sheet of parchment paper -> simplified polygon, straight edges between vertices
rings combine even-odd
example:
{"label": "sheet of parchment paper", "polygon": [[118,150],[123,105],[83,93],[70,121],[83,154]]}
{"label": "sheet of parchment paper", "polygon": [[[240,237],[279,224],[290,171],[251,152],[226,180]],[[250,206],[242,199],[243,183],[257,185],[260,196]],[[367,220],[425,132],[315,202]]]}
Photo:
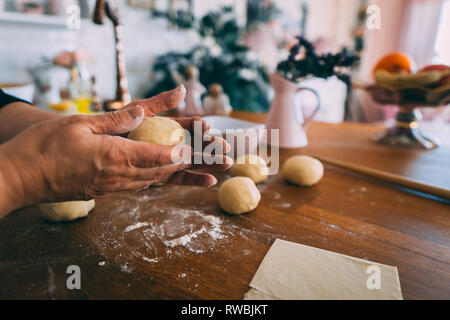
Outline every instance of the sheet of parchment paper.
{"label": "sheet of parchment paper", "polygon": [[251,289],[244,295],[244,300],[281,300],[277,298],[276,297],[265,294],[258,290],[253,288],[249,288]]}
{"label": "sheet of parchment paper", "polygon": [[374,299],[402,300],[402,296],[397,268],[312,247],[277,239],[268,251],[250,284],[251,290],[245,295],[244,299],[287,299],[293,300],[310,299],[314,300],[329,299],[335,300]]}

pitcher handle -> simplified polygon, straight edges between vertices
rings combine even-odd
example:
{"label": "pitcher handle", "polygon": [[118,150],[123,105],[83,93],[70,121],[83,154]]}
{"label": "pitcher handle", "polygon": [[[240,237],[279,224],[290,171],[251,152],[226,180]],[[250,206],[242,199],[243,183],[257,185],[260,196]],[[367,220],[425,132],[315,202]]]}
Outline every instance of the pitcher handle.
{"label": "pitcher handle", "polygon": [[309,91],[313,93],[317,101],[317,104],[314,111],[313,112],[308,118],[304,119],[303,124],[300,123],[301,126],[305,129],[320,109],[321,107],[321,103],[319,94],[313,89],[305,87],[301,87],[297,89],[297,93],[301,92],[301,91],[305,90]]}

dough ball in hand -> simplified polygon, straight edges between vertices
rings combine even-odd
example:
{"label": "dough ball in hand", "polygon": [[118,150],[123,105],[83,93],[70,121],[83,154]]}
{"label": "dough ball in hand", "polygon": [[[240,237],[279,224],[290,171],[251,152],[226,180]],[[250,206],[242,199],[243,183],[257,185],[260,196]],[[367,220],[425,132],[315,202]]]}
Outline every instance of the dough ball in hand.
{"label": "dough ball in hand", "polygon": [[252,179],[255,183],[259,183],[264,181],[268,178],[269,170],[265,161],[265,160],[257,155],[245,155],[237,158],[230,170],[230,173],[234,176],[244,176]]}
{"label": "dough ball in hand", "polygon": [[38,205],[38,207],[42,217],[46,220],[55,222],[60,221],[70,221],[75,220],[79,218],[87,216],[89,212],[94,208],[95,204],[95,200],[94,199],[87,201],[71,201],[52,203],[43,203]]}
{"label": "dough ball in hand", "polygon": [[169,118],[155,116],[144,119],[140,125],[129,133],[128,138],[133,140],[147,142],[159,145],[166,146],[173,146],[184,143],[185,139],[184,130],[181,125],[177,122]]}
{"label": "dough ball in hand", "polygon": [[303,155],[298,155],[290,158],[285,162],[282,168],[282,174],[285,179],[295,184],[302,186],[311,186],[319,182],[323,176],[324,170],[322,163],[318,160],[312,157]]}
{"label": "dough ball in hand", "polygon": [[[155,116],[144,119],[140,125],[129,133],[128,138],[133,140],[151,143],[159,145],[172,147],[185,142],[184,128],[179,123],[169,118]],[[159,187],[164,185],[164,183],[156,183],[151,186],[154,187]]]}
{"label": "dough ball in hand", "polygon": [[254,182],[249,177],[236,177],[226,180],[219,189],[218,194],[219,203],[221,208],[228,213],[236,215],[248,212],[256,208],[261,198],[261,195]]}

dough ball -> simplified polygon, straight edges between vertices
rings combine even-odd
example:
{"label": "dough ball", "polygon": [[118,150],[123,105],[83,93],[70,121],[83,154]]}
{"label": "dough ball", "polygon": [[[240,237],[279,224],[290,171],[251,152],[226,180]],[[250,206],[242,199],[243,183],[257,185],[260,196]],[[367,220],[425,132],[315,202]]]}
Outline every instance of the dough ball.
{"label": "dough ball", "polygon": [[218,194],[219,203],[222,209],[228,213],[237,215],[248,212],[256,208],[261,198],[261,195],[254,182],[249,177],[236,177],[226,180],[219,189]]}
{"label": "dough ball", "polygon": [[184,134],[184,130],[179,123],[169,118],[155,116],[144,119],[140,125],[129,133],[128,138],[133,140],[142,141],[165,146],[173,146],[184,143],[185,138]]}
{"label": "dough ball", "polygon": [[43,218],[49,221],[70,221],[75,220],[79,218],[87,216],[90,211],[94,208],[95,204],[95,200],[94,199],[87,201],[72,201],[52,203],[43,203],[38,205],[39,210]]}
{"label": "dough ball", "polygon": [[323,175],[324,169],[322,163],[318,160],[310,156],[298,155],[290,158],[285,162],[282,168],[282,174],[285,179],[291,182],[301,186],[311,186],[319,182]]}
{"label": "dough ball", "polygon": [[255,183],[259,183],[264,181],[268,178],[269,170],[265,161],[265,160],[257,155],[245,155],[237,158],[230,170],[230,173],[234,176],[244,176],[252,179]]}

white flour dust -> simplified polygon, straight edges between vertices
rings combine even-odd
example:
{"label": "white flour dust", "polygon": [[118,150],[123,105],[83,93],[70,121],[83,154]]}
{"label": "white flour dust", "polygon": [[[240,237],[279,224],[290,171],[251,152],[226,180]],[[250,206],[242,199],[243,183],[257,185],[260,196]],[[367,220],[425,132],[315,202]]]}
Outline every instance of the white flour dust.
{"label": "white flour dust", "polygon": [[127,227],[124,231],[124,232],[128,232],[138,229],[142,227],[148,226],[148,223],[146,222],[138,222],[134,224]]}
{"label": "white flour dust", "polygon": [[127,273],[131,273],[133,271],[132,267],[131,269],[127,263],[121,266],[121,271]]}
{"label": "white flour dust", "polygon": [[[209,252],[217,245],[224,245],[224,241],[233,234],[234,230],[231,226],[225,223],[225,217],[221,218],[217,212],[217,203],[208,197],[203,197],[204,189],[175,187],[168,188],[157,188],[141,193],[126,193],[117,195],[116,199],[105,204],[106,208],[110,207],[110,213],[113,218],[101,222],[93,244],[102,255],[106,256],[125,273],[132,273],[135,268],[134,261],[138,259],[150,265],[160,263],[170,263],[189,254],[200,254]],[[189,208],[184,208],[186,197],[196,204]]]}
{"label": "white flour dust", "polygon": [[[165,221],[160,224],[150,223],[150,227],[142,232],[147,239],[151,239],[156,236],[165,247],[173,248],[178,247],[183,247],[194,253],[202,253],[212,248],[215,240],[227,238],[224,232],[221,228],[222,219],[212,215],[205,214],[198,210],[179,209],[167,213]],[[171,250],[167,250],[165,254],[170,254]]]}
{"label": "white flour dust", "polygon": [[142,257],[142,260],[146,262],[153,263],[155,263],[159,261],[157,258],[155,258],[151,259],[146,257]]}
{"label": "white flour dust", "polygon": [[278,192],[271,189],[271,187],[267,185],[259,185],[258,188],[262,194],[263,198],[269,201],[268,206],[268,207],[273,208],[289,208],[293,205],[289,202],[283,202],[281,193]]}

